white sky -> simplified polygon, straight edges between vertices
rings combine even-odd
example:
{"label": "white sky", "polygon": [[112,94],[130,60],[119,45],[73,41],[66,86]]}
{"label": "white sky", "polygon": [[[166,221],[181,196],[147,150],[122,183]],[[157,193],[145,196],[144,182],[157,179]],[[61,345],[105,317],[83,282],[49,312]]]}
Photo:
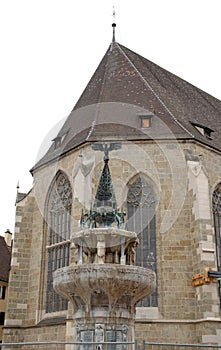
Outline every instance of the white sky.
{"label": "white sky", "polygon": [[221,52],[220,48],[221,22],[221,0],[86,0],[0,0],[0,113],[2,126],[0,138],[1,164],[0,181],[1,185],[0,208],[0,236],[9,228],[13,233],[14,224],[16,189],[18,179],[21,193],[28,191],[32,185],[32,177],[28,171],[35,164],[41,143],[47,134],[58,122],[69,114],[105,53],[112,39],[112,9],[115,4],[116,18],[116,41],[136,52],[221,100]]}

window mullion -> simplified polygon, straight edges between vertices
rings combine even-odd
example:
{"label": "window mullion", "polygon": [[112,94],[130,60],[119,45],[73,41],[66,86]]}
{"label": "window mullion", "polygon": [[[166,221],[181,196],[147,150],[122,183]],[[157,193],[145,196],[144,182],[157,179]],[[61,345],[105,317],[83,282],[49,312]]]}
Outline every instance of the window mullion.
{"label": "window mullion", "polygon": [[47,285],[46,296],[46,312],[53,312],[67,309],[67,302],[61,296],[60,298],[53,289],[53,273],[56,269],[69,265],[70,233],[70,219],[72,196],[72,192],[70,184],[68,180],[62,172],[54,182],[54,186],[50,192],[50,195],[48,201],[49,229],[48,227],[49,240],[46,240],[47,244],[46,249],[48,260]]}

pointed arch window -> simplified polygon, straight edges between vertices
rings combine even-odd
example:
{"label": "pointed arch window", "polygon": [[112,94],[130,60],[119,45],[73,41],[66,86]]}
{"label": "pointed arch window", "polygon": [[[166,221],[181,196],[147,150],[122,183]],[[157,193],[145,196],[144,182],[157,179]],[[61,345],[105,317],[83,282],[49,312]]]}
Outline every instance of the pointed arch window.
{"label": "pointed arch window", "polygon": [[[156,218],[155,214],[156,202],[156,197],[152,185],[145,180],[141,175],[137,175],[128,185],[127,206],[128,217],[127,224],[127,230],[137,232],[139,240],[139,244],[136,252],[136,265],[152,269],[157,273],[156,260]],[[154,307],[158,305],[157,296],[157,289],[153,295],[142,300],[137,306],[150,306]]]}
{"label": "pointed arch window", "polygon": [[47,277],[46,302],[46,313],[61,311],[67,309],[67,300],[63,298],[54,291],[53,286],[53,272],[57,269],[69,265],[70,237],[71,212],[72,202],[72,191],[70,183],[65,173],[59,172],[54,181],[49,196],[47,206],[48,237],[47,252],[47,260],[48,264]]}
{"label": "pointed arch window", "polygon": [[212,203],[214,220],[215,238],[216,246],[217,266],[218,271],[221,271],[221,182],[216,188],[214,192],[213,191]]}

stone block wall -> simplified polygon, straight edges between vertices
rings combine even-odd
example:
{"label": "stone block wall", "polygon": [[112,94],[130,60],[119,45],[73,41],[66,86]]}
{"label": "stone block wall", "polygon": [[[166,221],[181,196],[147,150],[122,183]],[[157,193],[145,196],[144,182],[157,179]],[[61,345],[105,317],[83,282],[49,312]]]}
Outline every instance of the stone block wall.
{"label": "stone block wall", "polygon": [[12,254],[11,267],[9,282],[7,311],[5,322],[5,326],[21,327],[23,325],[27,322],[26,316],[29,300],[30,264],[32,251],[31,250],[33,227],[33,220],[34,198],[30,193],[27,197],[17,204],[16,213],[15,238],[14,238]]}
{"label": "stone block wall", "polygon": [[[192,276],[204,272],[205,268],[216,266],[216,257],[212,213],[211,208],[212,192],[221,180],[221,159],[219,154],[200,145],[173,142],[160,144],[142,142],[138,145],[130,143],[123,145],[121,150],[111,152],[109,164],[119,208],[126,208],[127,183],[138,173],[144,174],[154,186],[159,203],[156,210],[157,223],[157,249],[158,307],[153,310],[139,311],[136,323],[136,336],[138,340],[189,342],[221,342],[219,329],[221,324],[217,287],[216,283],[205,283],[196,287],[192,286]],[[62,170],[66,173],[72,186],[74,195],[73,208],[72,230],[79,230],[79,222],[82,206],[89,207],[96,190],[103,163],[103,153],[93,152],[90,146],[85,146],[82,150],[78,150],[35,172],[35,186],[25,199],[17,204],[15,234],[9,292],[8,311],[6,316],[5,341],[27,341],[32,333],[34,339],[53,339],[55,330],[61,339],[71,340],[73,328],[70,322],[54,326],[41,325],[46,318],[44,306],[46,261],[45,246],[47,241],[43,234],[44,226],[44,206],[49,187],[57,171]],[[183,149],[190,149],[195,158],[194,162],[185,158]]]}
{"label": "stone block wall", "polygon": [[[29,327],[15,328],[17,327],[11,328],[6,327],[4,337],[4,342],[61,342],[66,340],[66,330],[65,322],[51,325],[42,325]],[[22,350],[49,350],[53,349],[53,345],[44,344],[44,345],[31,345],[22,346]],[[56,350],[65,350],[65,345],[59,345],[54,345],[54,348],[56,346]],[[4,349],[14,350],[18,348],[17,346],[8,346]]]}
{"label": "stone block wall", "polygon": [[137,341],[139,346],[141,345],[143,340],[151,342],[179,343],[200,343],[200,337],[196,338],[195,333],[196,335],[196,326],[194,323],[181,321],[176,321],[168,320],[168,322],[164,321],[147,322],[143,322],[137,321],[135,327],[135,337]]}

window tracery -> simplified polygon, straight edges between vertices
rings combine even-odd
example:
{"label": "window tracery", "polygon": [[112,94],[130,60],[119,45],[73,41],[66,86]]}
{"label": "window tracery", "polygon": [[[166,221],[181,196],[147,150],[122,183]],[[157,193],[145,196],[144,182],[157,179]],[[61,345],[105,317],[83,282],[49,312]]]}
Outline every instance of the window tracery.
{"label": "window tracery", "polygon": [[70,183],[65,174],[60,172],[57,176],[52,187],[49,197],[47,209],[47,213],[49,226],[48,230],[49,234],[47,249],[48,266],[47,277],[46,304],[46,311],[47,313],[65,310],[67,309],[67,300],[58,295],[53,289],[53,272],[57,269],[69,265],[70,235],[71,212],[72,202],[72,191]]}
{"label": "window tracery", "polygon": [[213,191],[212,204],[214,220],[215,238],[216,243],[217,267],[218,271],[221,271],[221,182],[216,188],[214,192]]}
{"label": "window tracery", "polygon": [[[156,258],[156,219],[155,215],[156,201],[156,197],[152,186],[139,174],[134,180],[128,184],[127,207],[128,216],[127,225],[127,230],[135,231],[138,235],[139,240],[139,244],[136,251],[136,265],[141,266],[152,269],[157,273]],[[140,302],[138,306],[157,306],[157,289],[153,295],[147,298]]]}
{"label": "window tracery", "polygon": [[149,207],[154,206],[155,204],[155,196],[152,187],[149,185],[139,176],[140,177],[137,177],[136,181],[128,185],[129,188],[127,200],[128,204],[132,206],[141,206],[141,207],[145,205]]}

